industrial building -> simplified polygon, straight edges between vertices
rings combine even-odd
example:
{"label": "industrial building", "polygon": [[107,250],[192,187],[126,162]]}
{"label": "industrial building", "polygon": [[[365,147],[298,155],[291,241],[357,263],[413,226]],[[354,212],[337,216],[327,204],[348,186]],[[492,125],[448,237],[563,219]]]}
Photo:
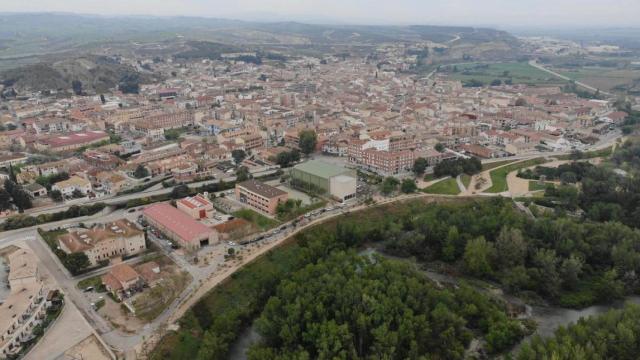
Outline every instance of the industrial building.
{"label": "industrial building", "polygon": [[291,171],[291,184],[295,187],[307,192],[316,193],[320,195],[325,194],[329,195],[337,200],[342,202],[350,199],[356,197],[357,181],[357,173],[353,170],[348,169],[317,160],[313,160],[295,166]]}
{"label": "industrial building", "polygon": [[218,243],[218,232],[195,220],[190,216],[167,203],[158,203],[145,208],[143,212],[144,219],[152,226],[156,228],[170,239],[176,242],[181,246],[190,250],[195,250],[206,245]]}

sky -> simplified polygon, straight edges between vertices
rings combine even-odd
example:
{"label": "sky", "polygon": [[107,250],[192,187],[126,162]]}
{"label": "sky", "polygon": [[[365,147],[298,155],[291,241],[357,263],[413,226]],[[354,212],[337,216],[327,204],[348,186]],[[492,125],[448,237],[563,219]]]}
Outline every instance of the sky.
{"label": "sky", "polygon": [[195,16],[268,21],[297,21],[321,23],[371,24],[417,24],[490,26],[504,28],[584,27],[640,27],[640,0],[25,0],[21,1],[1,0],[0,12],[65,12],[106,15]]}

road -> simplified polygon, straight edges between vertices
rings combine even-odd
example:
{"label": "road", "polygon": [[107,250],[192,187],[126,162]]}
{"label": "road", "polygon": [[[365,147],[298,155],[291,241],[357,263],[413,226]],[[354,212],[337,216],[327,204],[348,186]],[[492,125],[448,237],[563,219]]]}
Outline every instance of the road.
{"label": "road", "polygon": [[540,70],[548,73],[566,81],[573,82],[577,85],[591,91],[595,93],[599,91],[602,94],[609,96],[613,96],[613,94],[596,88],[584,83],[575,80],[554,71],[546,68],[539,64],[534,60],[529,61],[529,63],[532,66]]}

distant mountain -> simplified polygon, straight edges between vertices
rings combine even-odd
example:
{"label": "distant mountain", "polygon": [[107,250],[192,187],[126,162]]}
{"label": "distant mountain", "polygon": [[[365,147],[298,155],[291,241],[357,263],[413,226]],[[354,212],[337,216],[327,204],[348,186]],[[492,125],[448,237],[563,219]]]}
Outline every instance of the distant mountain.
{"label": "distant mountain", "polygon": [[249,45],[331,45],[336,44],[373,45],[386,42],[417,41],[445,42],[460,37],[459,44],[474,44],[490,42],[497,42],[512,48],[517,47],[518,41],[511,35],[503,31],[466,27],[428,26],[315,25],[293,22],[264,23],[221,19],[190,17],[110,17],[54,13],[0,14],[0,60],[75,51],[83,51],[103,45],[132,42],[149,42],[180,39],[193,40],[203,40],[238,46]]}

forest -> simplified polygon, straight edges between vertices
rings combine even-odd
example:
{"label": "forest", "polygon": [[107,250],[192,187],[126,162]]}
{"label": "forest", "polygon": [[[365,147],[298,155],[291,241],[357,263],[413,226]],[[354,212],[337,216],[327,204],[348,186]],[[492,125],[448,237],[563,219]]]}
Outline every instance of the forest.
{"label": "forest", "polygon": [[509,319],[502,308],[483,295],[468,287],[457,289],[439,289],[434,284],[405,263],[361,256],[352,251],[334,253],[326,259],[305,267],[280,284],[275,295],[270,298],[256,324],[264,342],[249,350],[249,359],[259,360],[274,359],[418,359],[423,356],[446,359],[462,359],[474,333],[484,335],[490,352],[501,351],[519,341],[524,334],[524,327],[519,321]]}
{"label": "forest", "polygon": [[[532,219],[517,211],[510,200],[498,198],[481,200],[469,200],[435,204],[423,200],[368,209],[366,214],[347,215],[339,220],[315,227],[298,235],[295,241],[250,265],[234,275],[233,280],[216,289],[193,308],[182,320],[180,330],[167,336],[151,357],[158,359],[179,359],[195,357],[199,359],[225,359],[231,344],[242,330],[257,318],[269,318],[266,307],[278,293],[281,284],[286,280],[290,291],[301,291],[313,281],[291,282],[299,271],[330,258],[338,252],[359,248],[366,244],[374,244],[390,255],[415,258],[419,262],[439,261],[466,276],[497,282],[512,293],[569,307],[581,307],[596,303],[605,303],[637,291],[639,286],[637,274],[640,270],[640,232],[619,223],[602,224],[565,217]],[[512,340],[501,340],[493,349],[503,349],[522,334],[509,325],[501,337]],[[280,352],[283,339],[273,338],[265,330],[265,336],[273,341],[264,349],[255,349],[275,356]],[[308,344],[307,352],[319,351],[316,344]],[[320,318],[313,317],[310,321],[320,326]],[[317,307],[326,307],[318,301]],[[297,302],[290,307],[302,306]]]}
{"label": "forest", "polygon": [[523,346],[516,359],[521,360],[536,360],[540,359],[571,360],[577,359],[588,360],[613,359],[620,360],[636,360],[640,351],[640,341],[637,340],[640,333],[640,305],[629,304],[623,309],[610,311],[603,315],[579,320],[578,322],[567,327],[560,327],[553,337],[545,339],[538,336],[534,337],[530,343]]}

